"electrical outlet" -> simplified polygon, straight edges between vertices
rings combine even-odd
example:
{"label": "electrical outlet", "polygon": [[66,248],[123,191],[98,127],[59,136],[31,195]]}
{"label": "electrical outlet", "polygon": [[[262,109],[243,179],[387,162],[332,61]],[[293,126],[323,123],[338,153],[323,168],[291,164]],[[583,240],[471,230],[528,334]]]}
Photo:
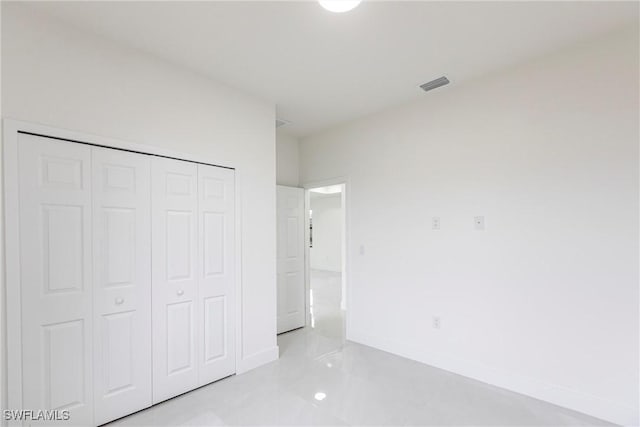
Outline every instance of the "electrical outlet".
{"label": "electrical outlet", "polygon": [[483,216],[477,216],[475,217],[474,218],[474,226],[475,230],[479,230],[480,231],[485,230],[485,217]]}
{"label": "electrical outlet", "polygon": [[440,230],[441,226],[441,222],[439,217],[432,217],[432,229],[435,230]]}
{"label": "electrical outlet", "polygon": [[435,329],[440,329],[441,327],[441,318],[438,316],[433,316],[432,321],[432,327]]}

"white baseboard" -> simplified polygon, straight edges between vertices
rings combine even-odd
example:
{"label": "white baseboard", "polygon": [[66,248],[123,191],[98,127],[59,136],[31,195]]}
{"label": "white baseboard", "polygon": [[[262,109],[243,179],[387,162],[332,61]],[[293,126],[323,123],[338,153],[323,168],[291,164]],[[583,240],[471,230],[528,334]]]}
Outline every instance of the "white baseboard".
{"label": "white baseboard", "polygon": [[445,354],[433,352],[426,353],[407,343],[395,342],[354,331],[350,331],[348,339],[354,342],[369,346],[423,363],[495,386],[522,394],[579,412],[607,421],[626,426],[636,426],[640,424],[640,415],[637,408],[630,407],[562,386],[537,380],[524,376],[503,371],[475,362],[451,357]]}
{"label": "white baseboard", "polygon": [[240,360],[236,369],[236,374],[241,374],[256,368],[263,365],[274,361],[279,358],[279,346],[274,346],[274,347],[260,351],[244,358]]}

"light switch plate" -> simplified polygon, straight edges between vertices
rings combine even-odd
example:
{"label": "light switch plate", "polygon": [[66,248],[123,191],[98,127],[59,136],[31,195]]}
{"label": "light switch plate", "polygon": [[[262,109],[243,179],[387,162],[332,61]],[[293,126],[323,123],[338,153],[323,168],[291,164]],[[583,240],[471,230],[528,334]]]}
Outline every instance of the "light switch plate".
{"label": "light switch plate", "polygon": [[435,329],[440,329],[441,327],[441,320],[440,316],[433,316],[432,319],[432,327]]}
{"label": "light switch plate", "polygon": [[432,217],[432,230],[440,230],[441,226],[441,222],[439,217]]}

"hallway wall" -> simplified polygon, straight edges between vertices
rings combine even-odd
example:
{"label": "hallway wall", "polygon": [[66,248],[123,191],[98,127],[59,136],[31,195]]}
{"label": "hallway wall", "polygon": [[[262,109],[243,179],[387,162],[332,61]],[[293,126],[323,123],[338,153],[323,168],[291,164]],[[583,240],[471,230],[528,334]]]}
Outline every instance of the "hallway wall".
{"label": "hallway wall", "polygon": [[299,187],[299,142],[297,138],[287,134],[280,130],[276,130],[276,181],[277,185],[281,185],[295,187]]}
{"label": "hallway wall", "polygon": [[311,208],[313,212],[313,246],[310,250],[311,264],[312,269],[322,270],[334,272],[342,272],[342,220],[343,216],[341,204],[342,193],[328,196],[317,196],[312,193],[311,200]]}

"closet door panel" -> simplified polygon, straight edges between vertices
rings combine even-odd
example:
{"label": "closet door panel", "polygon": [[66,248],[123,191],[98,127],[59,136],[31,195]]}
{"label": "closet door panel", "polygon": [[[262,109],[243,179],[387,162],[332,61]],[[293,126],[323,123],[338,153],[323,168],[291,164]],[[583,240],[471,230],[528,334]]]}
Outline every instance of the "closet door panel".
{"label": "closet door panel", "polygon": [[23,408],[69,410],[70,420],[60,422],[66,424],[88,425],[93,423],[92,380],[92,327],[91,198],[90,149],[86,146],[33,135],[20,134],[18,139],[20,202],[21,315],[22,353],[22,389]]}
{"label": "closet door panel", "polygon": [[234,235],[235,231],[234,216],[234,170],[198,164],[199,210],[198,277],[199,299],[202,315],[198,323],[198,342],[199,385],[203,385],[235,373],[235,296]]}
{"label": "closet door panel", "polygon": [[152,405],[151,292],[151,218],[150,157],[144,155],[100,148],[92,148],[94,291],[94,381],[95,424],[102,424]]}
{"label": "closet door panel", "polygon": [[152,158],[152,206],[153,254],[152,258],[153,294],[153,402],[157,403],[197,387],[198,381],[198,372],[196,360],[196,324],[201,315],[198,304],[197,268],[198,220],[198,177],[196,164],[188,162],[162,158]]}

